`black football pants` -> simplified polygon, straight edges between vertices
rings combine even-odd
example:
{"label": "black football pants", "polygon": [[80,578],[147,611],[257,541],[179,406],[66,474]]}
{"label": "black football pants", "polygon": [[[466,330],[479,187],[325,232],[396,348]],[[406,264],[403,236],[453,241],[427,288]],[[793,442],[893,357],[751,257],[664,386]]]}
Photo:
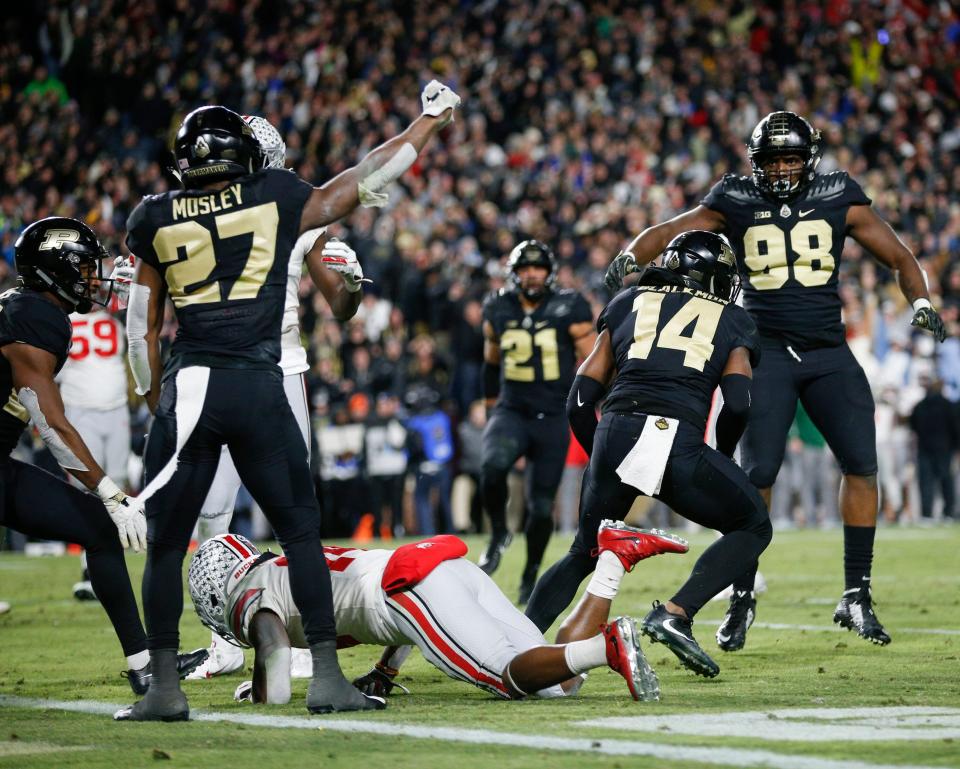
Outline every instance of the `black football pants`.
{"label": "black football pants", "polygon": [[242,482],[268,518],[289,563],[292,596],[303,617],[305,634],[310,644],[336,638],[330,578],[320,541],[320,516],[303,438],[284,391],[279,367],[274,371],[247,369],[210,369],[205,393],[198,387],[185,388],[184,369],[164,382],[155,419],[145,451],[146,483],[150,482],[176,453],[177,409],[189,409],[202,398],[202,410],[192,433],[180,452],[173,476],[146,503],[148,526],[148,554],[143,589],[144,609],[150,650],[178,648],[178,626],[183,607],[182,564],[199,511],[215,474],[222,444],[227,444]]}
{"label": "black football pants", "polygon": [[[657,499],[664,502],[680,515],[700,525],[720,531],[724,535],[708,547],[696,562],[689,578],[671,600],[683,608],[691,618],[711,598],[727,586],[756,560],[769,543],[773,531],[762,499],[745,474],[731,459],[704,444],[701,429],[680,420]],[[597,429],[592,456],[582,483],[578,532],[568,554],[548,570],[537,584],[525,614],[544,632],[572,601],[583,579],[595,569],[597,534],[602,519],[623,520],[640,491],[620,481],[616,469],[639,439],[647,416],[631,414],[604,414]]]}
{"label": "black football pants", "polygon": [[0,524],[32,537],[51,540],[60,540],[81,545],[86,551],[90,580],[97,597],[110,618],[125,655],[132,655],[146,650],[146,641],[117,530],[100,499],[35,466],[9,458],[0,463]]}

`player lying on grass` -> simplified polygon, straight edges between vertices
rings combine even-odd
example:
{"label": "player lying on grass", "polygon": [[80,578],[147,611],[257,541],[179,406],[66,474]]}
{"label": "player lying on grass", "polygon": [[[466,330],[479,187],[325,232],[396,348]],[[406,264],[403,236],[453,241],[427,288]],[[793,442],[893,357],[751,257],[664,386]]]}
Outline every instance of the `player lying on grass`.
{"label": "player lying on grass", "polygon": [[[685,540],[656,530],[646,531],[604,521],[598,536],[599,558],[607,567],[597,572],[582,600],[560,628],[556,645],[551,645],[479,567],[464,558],[468,547],[456,537],[443,535],[391,551],[324,547],[332,580],[338,645],[375,644],[391,647],[417,646],[427,660],[450,677],[467,682],[505,699],[518,699],[530,694],[554,698],[575,693],[583,681],[582,672],[605,665],[624,676],[634,700],[659,699],[658,679],[643,656],[634,620],[622,616],[608,623],[610,607],[624,573],[641,559],[664,552],[687,552]],[[238,644],[256,649],[253,683],[239,686],[238,695],[259,702],[283,704],[290,700],[290,648],[306,646],[301,619],[291,596],[286,557],[260,552],[241,536],[223,534],[199,547],[189,569],[189,588],[196,611],[205,625]],[[389,683],[396,672],[381,669]],[[356,683],[367,689],[369,676]]]}

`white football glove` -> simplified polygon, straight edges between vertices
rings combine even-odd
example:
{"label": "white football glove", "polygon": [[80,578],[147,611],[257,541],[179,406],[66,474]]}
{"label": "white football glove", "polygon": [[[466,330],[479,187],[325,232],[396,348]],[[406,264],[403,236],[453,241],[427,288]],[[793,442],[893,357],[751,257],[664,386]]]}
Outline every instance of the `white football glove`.
{"label": "white football glove", "polygon": [[421,94],[421,100],[424,114],[435,117],[443,115],[447,110],[451,110],[448,118],[444,121],[443,125],[453,121],[453,109],[460,105],[462,99],[453,90],[436,80],[431,80],[424,88]]}
{"label": "white football glove", "polygon": [[120,541],[125,549],[131,547],[137,552],[147,549],[147,528],[143,502],[137,498],[125,494],[109,477],[105,476],[96,487],[96,492],[103,502],[109,515],[118,529]]}
{"label": "white football glove", "polygon": [[346,285],[346,289],[352,293],[360,290],[362,282],[372,283],[372,281],[364,278],[362,268],[353,249],[347,243],[335,238],[330,238],[324,246],[321,252],[321,261],[324,266],[341,274]]}
{"label": "white football glove", "polygon": [[117,297],[118,303],[121,309],[127,305],[129,296],[130,286],[133,280],[135,271],[134,261],[132,256],[128,257],[117,257],[114,262],[113,271],[109,277],[113,282],[113,294]]}
{"label": "white football glove", "polygon": [[238,702],[252,702],[252,680],[248,680],[240,683],[236,688],[234,694],[234,700]]}

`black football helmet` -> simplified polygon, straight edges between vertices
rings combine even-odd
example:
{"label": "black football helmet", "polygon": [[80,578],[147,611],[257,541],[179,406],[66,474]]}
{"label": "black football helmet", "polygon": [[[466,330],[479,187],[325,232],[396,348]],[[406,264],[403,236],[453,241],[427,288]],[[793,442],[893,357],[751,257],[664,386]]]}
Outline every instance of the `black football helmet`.
{"label": "black football helmet", "polygon": [[[755,182],[762,191],[781,199],[791,198],[814,179],[816,168],[820,160],[820,132],[814,129],[807,120],[793,112],[779,111],[768,114],[757,124],[747,144],[747,148]],[[804,160],[804,165],[796,178],[769,178],[762,166],[777,155],[800,155]]]}
{"label": "black football helmet", "polygon": [[740,281],[733,249],[725,237],[717,233],[701,230],[692,230],[681,234],[672,239],[663,252],[661,259],[661,266],[676,276],[683,285],[709,293],[725,301],[735,302],[740,289]]}
{"label": "black football helmet", "polygon": [[[527,299],[531,301],[539,301],[543,295],[552,289],[556,281],[557,273],[557,267],[556,260],[550,248],[541,241],[530,239],[521,242],[513,248],[509,256],[507,265],[513,287]],[[548,273],[542,289],[523,289],[518,273],[520,268],[525,266],[539,266],[547,269]]]}
{"label": "black football helmet", "polygon": [[174,144],[175,167],[173,171],[186,189],[196,188],[208,183],[238,177],[262,169],[265,163],[264,153],[252,127],[246,123],[240,115],[222,106],[208,106],[194,110],[185,117],[177,133]]}
{"label": "black football helmet", "polygon": [[88,313],[95,304],[106,306],[111,298],[113,280],[104,277],[102,260],[110,256],[91,228],[81,221],[63,217],[49,217],[31,224],[22,232],[15,245],[15,261],[21,285],[35,290],[51,292],[69,304],[75,312]]}

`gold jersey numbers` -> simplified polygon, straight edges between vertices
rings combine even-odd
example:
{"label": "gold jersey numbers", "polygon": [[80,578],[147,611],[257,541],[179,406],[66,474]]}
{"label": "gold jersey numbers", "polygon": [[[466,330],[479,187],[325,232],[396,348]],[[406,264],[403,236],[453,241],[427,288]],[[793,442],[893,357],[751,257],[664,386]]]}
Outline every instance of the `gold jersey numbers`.
{"label": "gold jersey numbers", "polygon": [[504,378],[511,381],[524,382],[534,382],[536,378],[536,369],[533,360],[535,348],[539,353],[543,381],[559,380],[560,374],[557,329],[548,327],[536,331],[532,334],[524,328],[514,328],[504,331],[500,338],[501,353],[504,365]]}

